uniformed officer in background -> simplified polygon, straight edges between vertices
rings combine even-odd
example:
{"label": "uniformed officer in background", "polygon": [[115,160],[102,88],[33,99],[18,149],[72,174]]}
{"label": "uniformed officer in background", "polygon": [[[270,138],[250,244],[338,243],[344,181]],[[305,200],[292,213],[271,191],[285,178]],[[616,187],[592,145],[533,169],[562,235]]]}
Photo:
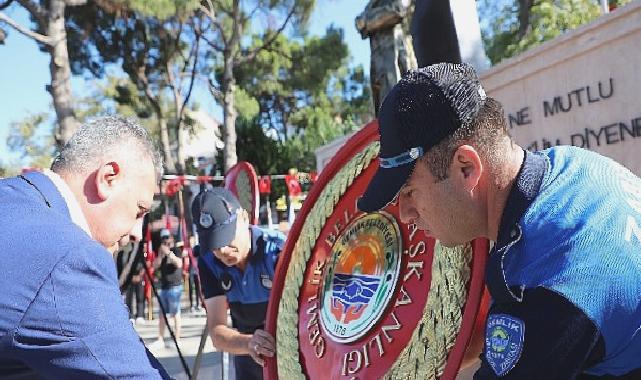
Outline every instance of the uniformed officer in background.
{"label": "uniformed officer in background", "polygon": [[[264,328],[266,314],[277,258],[283,247],[285,238],[281,233],[264,230],[249,224],[248,212],[240,207],[240,203],[232,193],[223,188],[215,188],[211,190],[206,190],[197,195],[192,204],[192,210],[198,233],[201,254],[198,260],[200,279],[206,305],[209,333],[217,350],[235,354],[234,361],[237,379],[262,379],[263,356],[272,357],[275,351],[275,340]],[[232,328],[227,326],[227,306],[229,306],[232,322]]]}

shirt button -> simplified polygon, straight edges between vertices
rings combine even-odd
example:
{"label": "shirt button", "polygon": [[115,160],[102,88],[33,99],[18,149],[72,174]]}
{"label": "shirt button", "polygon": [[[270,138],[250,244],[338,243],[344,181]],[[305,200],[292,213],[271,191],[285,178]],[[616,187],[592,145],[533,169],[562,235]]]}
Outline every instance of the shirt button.
{"label": "shirt button", "polygon": [[243,281],[243,285],[246,285],[246,281]]}
{"label": "shirt button", "polygon": [[515,238],[518,234],[518,232],[516,228],[512,228],[510,232],[510,236],[511,238]]}

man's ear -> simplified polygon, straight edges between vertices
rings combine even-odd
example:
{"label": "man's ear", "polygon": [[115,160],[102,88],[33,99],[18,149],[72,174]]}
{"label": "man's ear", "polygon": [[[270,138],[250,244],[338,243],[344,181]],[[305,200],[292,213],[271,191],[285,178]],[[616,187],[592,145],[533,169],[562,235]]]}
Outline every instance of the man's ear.
{"label": "man's ear", "polygon": [[480,180],[483,170],[483,165],[479,155],[475,148],[469,145],[463,145],[458,147],[454,154],[450,170],[451,170],[450,175],[454,177],[455,180],[459,182],[466,191],[473,191],[477,186]]}
{"label": "man's ear", "polygon": [[115,184],[120,180],[122,176],[121,169],[118,163],[113,161],[102,164],[98,170],[95,178],[96,184],[97,194],[100,199],[104,201],[112,194]]}

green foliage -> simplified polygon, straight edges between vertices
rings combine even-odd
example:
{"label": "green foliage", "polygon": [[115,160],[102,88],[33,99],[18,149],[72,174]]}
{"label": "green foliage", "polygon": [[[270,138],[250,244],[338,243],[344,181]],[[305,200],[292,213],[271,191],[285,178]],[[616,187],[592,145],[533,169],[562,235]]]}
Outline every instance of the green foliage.
{"label": "green foliage", "polygon": [[[199,68],[197,64],[200,52],[199,35],[202,22],[196,10],[201,4],[195,0],[162,1],[140,0],[112,0],[98,3],[90,2],[69,13],[67,27],[74,73],[87,73],[99,77],[104,77],[110,64],[118,64],[129,80],[118,79],[118,83],[110,83],[104,95],[116,103],[115,109],[120,114],[135,115],[143,121],[156,121],[156,127],[151,129],[151,123],[144,122],[160,139],[167,171],[182,170],[183,162],[175,163],[176,143],[179,128],[191,129],[193,122],[184,113],[193,103],[190,93]],[[163,132],[156,131],[162,127]]]}
{"label": "green foliage", "polygon": [[[257,121],[265,131],[270,131],[283,141],[305,132],[307,143],[303,144],[312,149],[353,128],[353,124],[362,124],[372,119],[370,94],[368,80],[361,67],[347,69],[349,51],[343,40],[343,31],[339,29],[329,28],[324,36],[308,37],[301,41],[280,36],[269,50],[264,50],[257,56],[253,65],[236,70],[237,85],[255,99],[260,107]],[[239,114],[242,118],[251,119],[243,111],[239,108]],[[254,39],[256,45],[260,43],[260,39],[257,35]],[[313,140],[319,143],[309,143]]]}
{"label": "green foliage", "polygon": [[237,120],[237,135],[238,157],[239,161],[246,161],[252,163],[259,175],[264,174],[281,173],[283,162],[289,161],[289,157],[285,160],[280,157],[281,153],[281,144],[276,140],[267,136],[264,131],[256,120],[249,120],[241,118]]}
{"label": "green foliage", "polygon": [[199,7],[201,1],[195,0],[129,0],[123,2],[130,8],[142,14],[154,17],[161,20],[165,20],[176,15],[184,17],[190,14]]}
{"label": "green foliage", "polygon": [[193,12],[199,3],[193,0],[153,0],[111,1],[112,7],[100,6],[93,2],[88,2],[85,6],[75,7],[68,14],[67,29],[69,49],[74,74],[80,74],[87,71],[97,77],[103,77],[109,64],[117,62],[141,92],[147,84],[155,95],[165,90],[169,83],[167,70],[177,70],[175,66],[186,67],[189,53],[194,44],[194,25]]}
{"label": "green foliage", "polygon": [[7,161],[0,160],[0,178],[5,178],[9,177],[14,176],[20,173],[21,167],[18,163],[7,160]]}
{"label": "green foliage", "polygon": [[[483,39],[488,57],[495,64],[506,58],[511,57],[591,21],[600,15],[599,1],[593,0],[505,0],[501,1],[489,0],[482,0],[478,2],[479,13],[481,20]],[[631,0],[617,0],[610,3],[620,6]]]}
{"label": "green foliage", "polygon": [[38,113],[36,114],[31,114],[19,121],[11,123],[7,140],[7,144],[10,150],[19,153],[25,165],[29,167],[42,168],[49,168],[55,152],[55,141],[53,137],[54,124],[49,118],[50,115],[46,113]]}
{"label": "green foliage", "polygon": [[0,178],[4,178],[9,177],[13,174],[11,172],[10,174],[10,169],[4,166],[4,165],[1,161],[0,164]]}
{"label": "green foliage", "polygon": [[259,105],[255,98],[248,94],[244,89],[241,88],[236,90],[235,95],[235,104],[237,111],[241,114],[243,118],[248,119],[253,119],[259,112]]}
{"label": "green foliage", "polygon": [[[222,93],[227,92],[229,96],[234,96],[233,92],[228,91],[238,81],[242,71],[252,72],[256,64],[265,65],[264,59],[271,56],[269,52],[278,51],[286,58],[291,62],[291,57],[283,45],[287,45],[283,36],[287,32],[294,34],[300,33],[304,30],[315,4],[315,0],[256,0],[243,2],[236,0],[208,0],[203,2],[203,9],[207,9],[208,21],[203,29],[204,37],[210,49],[205,57],[211,68],[208,76],[215,88]],[[224,125],[229,133],[233,133],[234,125]],[[223,96],[216,96],[220,104],[226,103]],[[245,114],[240,116],[251,119],[251,115]],[[236,107],[240,115],[245,111]],[[264,66],[257,69],[270,69]]]}
{"label": "green foliage", "polygon": [[[238,86],[257,101],[260,111],[255,117],[250,118],[239,108],[240,117],[237,123],[237,144],[238,158],[252,163],[259,174],[284,174],[292,167],[304,172],[314,171],[316,167],[314,150],[340,136],[354,131],[373,118],[368,79],[362,67],[348,68],[348,50],[343,40],[342,30],[330,28],[323,37],[314,36],[301,39],[289,39],[284,36],[279,37],[269,50],[262,50],[251,67],[241,67],[236,73]],[[270,198],[275,199],[287,190],[275,181]],[[259,37],[255,37],[255,43],[259,43]]]}

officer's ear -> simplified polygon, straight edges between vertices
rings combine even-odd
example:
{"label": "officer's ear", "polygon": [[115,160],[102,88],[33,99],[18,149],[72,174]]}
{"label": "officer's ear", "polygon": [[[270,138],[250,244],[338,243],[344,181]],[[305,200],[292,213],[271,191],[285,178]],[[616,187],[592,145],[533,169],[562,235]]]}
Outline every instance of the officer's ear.
{"label": "officer's ear", "polygon": [[477,187],[481,178],[484,168],[479,154],[474,147],[467,145],[463,145],[458,147],[454,153],[453,159],[449,171],[450,171],[448,177],[451,177],[457,183],[457,187],[465,190],[466,192],[473,193]]}
{"label": "officer's ear", "polygon": [[115,186],[122,180],[123,174],[120,165],[114,161],[109,161],[111,162],[102,163],[96,172],[95,181],[96,193],[100,200],[105,201],[113,193]]}

